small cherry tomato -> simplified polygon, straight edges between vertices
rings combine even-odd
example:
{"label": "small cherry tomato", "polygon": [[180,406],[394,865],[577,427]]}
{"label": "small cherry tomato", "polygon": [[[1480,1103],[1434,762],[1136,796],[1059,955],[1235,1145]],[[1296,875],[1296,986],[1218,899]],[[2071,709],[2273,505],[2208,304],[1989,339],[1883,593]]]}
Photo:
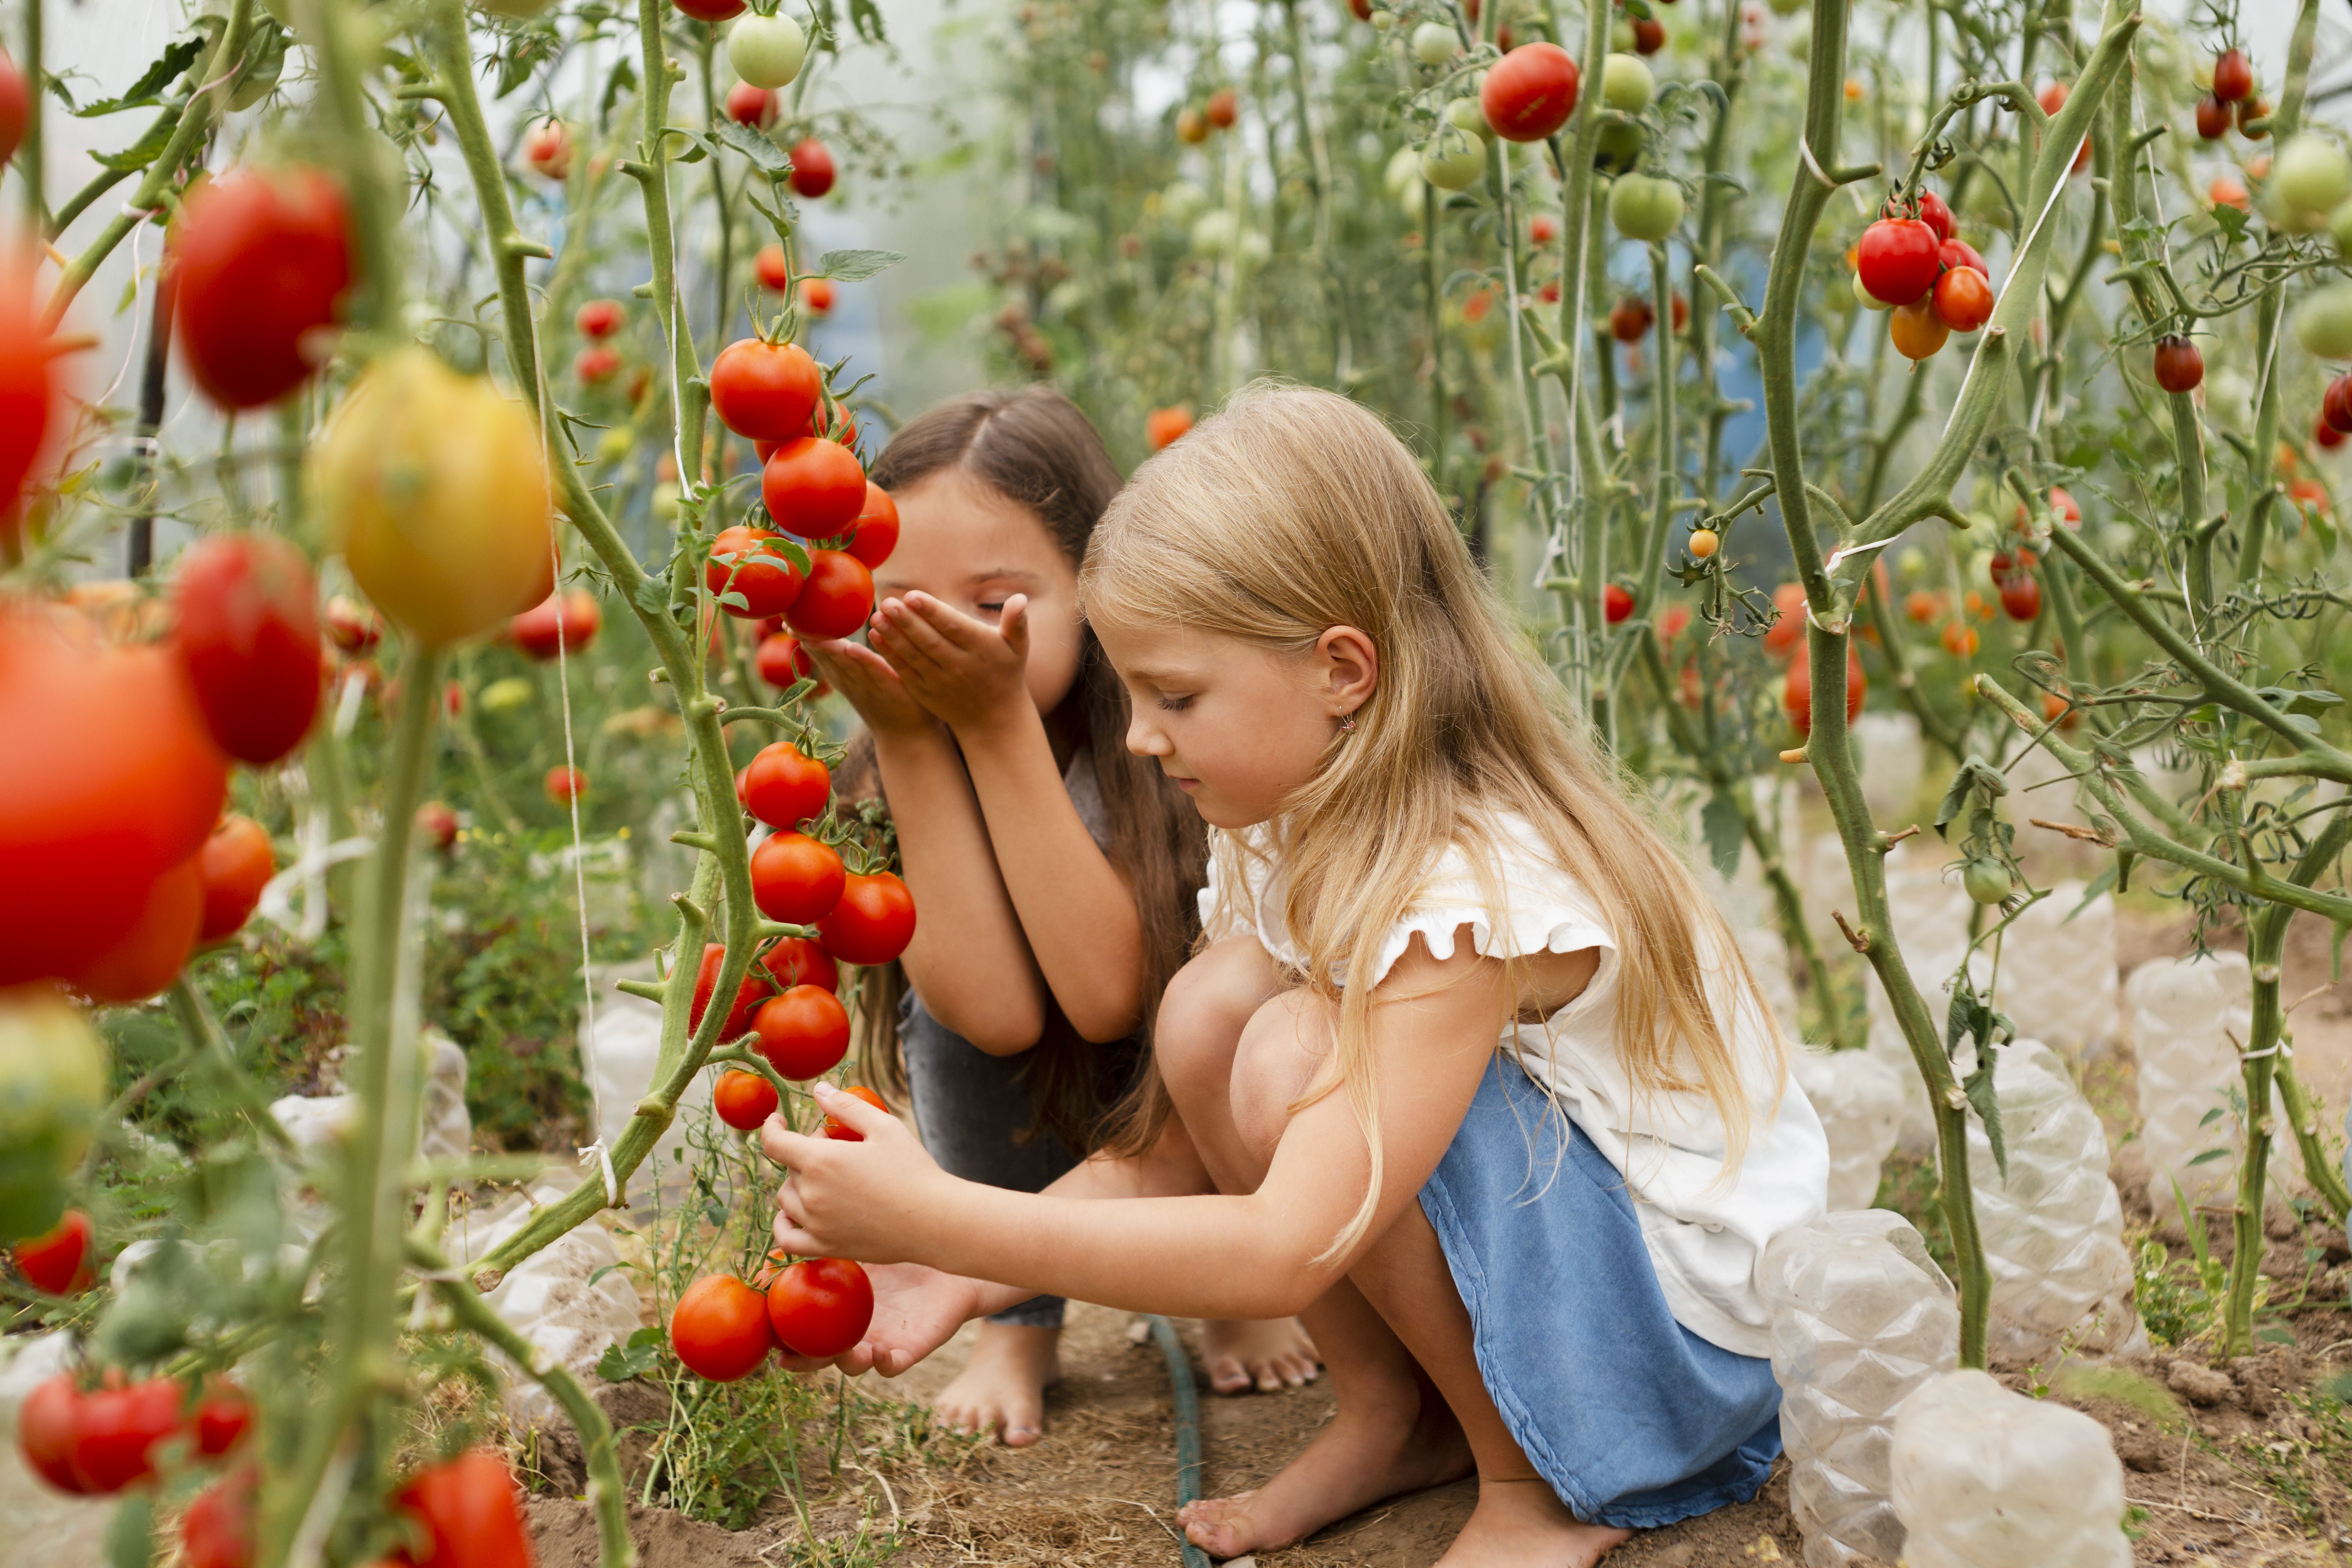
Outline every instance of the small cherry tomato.
{"label": "small cherry tomato", "polygon": [[455,843],[459,828],[457,813],[445,803],[434,801],[425,803],[419,806],[415,818],[416,826],[436,851],[447,851]]}
{"label": "small cherry tomato", "polygon": [[276,763],[299,746],[315,718],[320,697],[320,642],[315,577],[303,552],[283,538],[241,532],[207,536],[182,553],[175,571],[173,638],[213,738],[228,755],[257,766]]}
{"label": "small cherry tomato", "polygon": [[1969,897],[1978,904],[1991,905],[2002,902],[2013,889],[2011,873],[2002,862],[1991,857],[1979,857],[1967,861],[1963,872],[1963,886]]}
{"label": "small cherry tomato", "polygon": [[1238,115],[1237,95],[1233,89],[1222,89],[1212,94],[1206,103],[1204,114],[1211,126],[1218,130],[1230,129],[1236,122]]}
{"label": "small cherry tomato", "polygon": [[769,837],[751,856],[750,869],[755,905],[769,918],[784,923],[811,924],[824,918],[839,900],[846,876],[839,857],[829,846],[796,832],[779,832]]}
{"label": "small cherry tomato", "polygon": [[900,520],[895,502],[887,492],[868,479],[863,506],[855,522],[846,551],[871,570],[878,569],[895,551],[900,530]]}
{"label": "small cherry tomato", "polygon": [[[1812,708],[1808,659],[1792,659],[1784,681],[1783,704],[1799,736],[1810,736]],[[1864,706],[1868,684],[1857,655],[1849,647],[1847,664],[1846,715],[1850,724]]]}
{"label": "small cherry tomato", "polygon": [[784,612],[787,623],[804,637],[824,639],[851,637],[865,624],[873,612],[874,592],[871,574],[863,563],[846,552],[819,549],[811,551],[810,574],[800,594]]}
{"label": "small cherry tomato", "polygon": [[814,360],[795,343],[772,343],[757,338],[746,338],[730,344],[713,360],[708,377],[713,410],[729,429],[740,436],[755,440],[786,441],[802,434],[817,406],[823,383]]}
{"label": "small cherry tomato", "polygon": [[780,1076],[796,1082],[814,1079],[835,1068],[846,1055],[850,1036],[846,1010],[835,994],[815,985],[798,985],[763,1003],[752,1019],[758,1050]]}
{"label": "small cherry tomato", "polygon": [[1937,279],[1932,298],[1935,317],[1949,331],[1969,333],[1976,331],[1991,317],[1996,302],[1993,292],[1983,273],[1972,267],[1958,267],[1947,271]]}
{"label": "small cherry tomato", "polygon": [[828,314],[835,302],[835,287],[830,279],[823,278],[810,278],[802,280],[799,289],[799,302],[811,315],[821,318]]}
{"label": "small cherry tomato", "polygon": [[2028,574],[2021,572],[2003,580],[1999,586],[1999,595],[2003,610],[2011,620],[2030,623],[2040,614],[2042,593],[2038,579]]}
{"label": "small cherry tomato", "polygon": [[724,101],[724,112],[730,121],[755,129],[765,129],[773,124],[777,117],[777,104],[774,91],[739,80],[729,91]]}
{"label": "small cherry tomato", "polygon": [[2212,71],[2212,95],[2226,103],[2235,103],[2249,97],[2254,91],[2254,79],[2251,60],[2243,50],[2232,47],[2217,58]]}
{"label": "small cherry tomato", "polygon": [[583,385],[601,385],[608,382],[618,373],[622,363],[618,352],[606,345],[599,344],[583,350],[574,357],[573,371],[575,377]]}
{"label": "small cherry tomato", "polygon": [[[866,1135],[850,1128],[829,1114],[824,1121],[822,1134],[828,1139],[848,1142],[863,1142]],[[865,1086],[845,1086],[844,1092],[863,1100],[877,1110],[887,1112],[887,1107],[878,1094]]]}
{"label": "small cherry tomato", "polygon": [[589,782],[585,773],[574,766],[560,764],[549,769],[543,779],[543,789],[550,801],[560,806],[570,806],[587,792]]}
{"label": "small cherry tomato", "polygon": [[762,749],[747,766],[742,796],[752,816],[772,827],[790,828],[823,814],[831,796],[830,773],[823,763],[808,757],[789,742],[776,742]]}
{"label": "small cherry tomato", "polygon": [[350,216],[341,190],[326,174],[299,166],[278,175],[241,169],[205,183],[190,195],[173,237],[173,319],[189,375],[214,403],[233,410],[261,406],[281,398],[309,379],[331,353],[339,303],[355,279]]}
{"label": "small cherry tomato", "polygon": [[1897,351],[1916,363],[1939,352],[1948,340],[1951,329],[1937,312],[1932,296],[1909,304],[1897,306],[1889,312],[1890,338]]}
{"label": "small cherry tomato", "polygon": [[1916,218],[1883,218],[1870,225],[1856,246],[1855,269],[1868,293],[1888,305],[1904,306],[1919,300],[1934,287],[1939,268],[1939,240],[1933,226]]}
{"label": "small cherry tomato", "polygon": [[1479,94],[1480,108],[1497,136],[1517,142],[1540,142],[1559,131],[1573,114],[1578,99],[1580,70],[1574,59],[1556,44],[1538,40],[1514,47],[1486,71]]}
{"label": "small cherry tomato", "polygon": [[1797,583],[1783,583],[1775,589],[1773,597],[1777,616],[1762,639],[1765,651],[1784,658],[1790,657],[1803,647],[1808,605],[1804,590]]}
{"label": "small cherry tomato", "polygon": [[835,183],[836,168],[829,150],[817,138],[803,138],[790,150],[789,156],[793,168],[789,182],[797,195],[808,199],[818,199],[828,194]]}
{"label": "small cherry tomato", "polygon": [[1629,590],[1615,583],[1611,583],[1604,585],[1603,605],[1605,621],[1611,625],[1620,624],[1631,616],[1633,606],[1633,598]]}
{"label": "small cherry tomato", "polygon": [[1954,221],[1950,208],[1936,192],[1923,188],[1917,194],[1917,218],[1934,230],[1939,244],[1953,237]]}
{"label": "small cherry tomato", "polygon": [[18,1241],[10,1251],[16,1268],[32,1285],[52,1295],[75,1295],[89,1288],[94,1278],[90,1262],[94,1226],[88,1214],[79,1208],[66,1210],[58,1224],[46,1234]]}
{"label": "small cherry tomato", "polygon": [[714,23],[732,19],[746,9],[745,0],[671,0],[681,14],[697,20]]}
{"label": "small cherry tomato", "polygon": [[1718,534],[1711,529],[1700,528],[1693,531],[1686,543],[1686,548],[1693,559],[1705,560],[1712,557],[1719,548],[1720,542]]}
{"label": "small cherry tomato", "polygon": [[781,245],[772,243],[763,247],[756,255],[754,265],[755,273],[761,285],[771,291],[782,292],[791,283],[791,269],[789,261]]}
{"label": "small cherry tomato", "polygon": [[572,164],[572,144],[568,129],[560,120],[551,119],[534,126],[526,133],[521,149],[524,161],[534,172],[552,181],[561,182],[568,178]]}
{"label": "small cherry tomato", "polygon": [[1189,406],[1177,405],[1152,409],[1147,416],[1145,433],[1149,448],[1157,453],[1190,431],[1195,420]]}
{"label": "small cherry tomato", "polygon": [[1946,623],[1939,635],[1939,639],[1946,651],[1956,658],[1970,658],[1979,650],[1979,633],[1958,619]]}
{"label": "small cherry tomato", "polygon": [[609,337],[620,329],[625,319],[625,308],[619,301],[608,299],[597,299],[583,304],[575,314],[575,328],[583,336],[594,340]]}
{"label": "small cherry tomato", "polygon": [[1937,611],[1937,601],[1935,595],[1926,590],[1914,590],[1906,595],[1904,608],[1906,617],[1915,623],[1924,625],[1933,620]]}
{"label": "small cherry tomato", "polygon": [[[759,1005],[776,992],[763,956],[753,961],[722,1024],[718,1038],[722,1042],[737,1039],[750,1031],[751,1018]],[[714,992],[724,959],[724,944],[708,942],[700,962],[689,1012],[689,1029],[698,1029]]]}
{"label": "small cherry tomato", "polygon": [[846,875],[836,906],[817,922],[827,952],[839,960],[860,965],[877,965],[897,958],[908,945],[916,926],[916,909],[910,893],[899,878],[887,872]]}
{"label": "small cherry tomato", "polygon": [[767,1312],[777,1340],[800,1355],[819,1359],[843,1354],[859,1342],[872,1321],[874,1303],[872,1286],[861,1266],[853,1261],[831,1258],[803,1258],[782,1271],[768,1289]]}
{"label": "small cherry tomato", "polygon": [[2195,108],[2195,123],[2199,136],[2205,141],[2217,141],[2226,136],[2233,122],[2231,105],[2215,96],[2209,95],[2199,100]]}
{"label": "small cherry tomato", "polygon": [[[782,535],[737,524],[721,531],[714,539],[705,574],[705,584],[727,614],[744,619],[763,619],[787,611],[804,590],[802,570],[784,553]],[[740,598],[741,604],[727,602],[730,595]]]}
{"label": "small cherry tomato", "polygon": [[743,1131],[760,1128],[779,1108],[780,1099],[773,1086],[761,1074],[731,1068],[722,1073],[713,1090],[714,1111],[726,1125]]}
{"label": "small cherry tomato", "polygon": [[1647,334],[1654,321],[1654,309],[1645,299],[1629,295],[1620,300],[1612,310],[1609,318],[1609,329],[1613,338],[1623,343],[1637,343]]}
{"label": "small cherry tomato", "polygon": [[2154,375],[2160,387],[2169,394],[2187,394],[2201,384],[2205,369],[2201,353],[2192,340],[2184,336],[2171,335],[2158,340],[2154,350]]}
{"label": "small cherry tomato", "polygon": [[268,832],[249,817],[231,814],[221,820],[198,854],[202,888],[202,913],[197,941],[209,943],[234,934],[247,922],[276,869],[274,850]]}
{"label": "small cherry tomato", "polygon": [[761,639],[756,656],[758,671],[764,681],[781,689],[788,689],[803,678],[813,678],[815,673],[814,664],[797,638],[777,632]]}
{"label": "small cherry tomato", "polygon": [[560,653],[577,654],[588,647],[601,628],[601,609],[594,596],[583,590],[553,594],[536,606],[510,619],[505,635],[520,654],[536,661],[554,659]]}

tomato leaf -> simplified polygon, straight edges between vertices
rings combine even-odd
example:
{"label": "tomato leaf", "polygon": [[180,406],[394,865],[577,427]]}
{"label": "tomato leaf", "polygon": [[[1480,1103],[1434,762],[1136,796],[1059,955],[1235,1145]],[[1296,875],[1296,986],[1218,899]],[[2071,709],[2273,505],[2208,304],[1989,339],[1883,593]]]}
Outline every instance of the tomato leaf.
{"label": "tomato leaf", "polygon": [[825,252],[819,259],[819,275],[839,281],[856,281],[869,279],[907,259],[903,253],[882,249],[849,249]]}
{"label": "tomato leaf", "polygon": [[1717,873],[1727,880],[1737,875],[1745,841],[1744,826],[1735,799],[1725,790],[1718,790],[1712,795],[1702,810],[1701,826],[1704,839]]}
{"label": "tomato leaf", "polygon": [[187,70],[207,45],[208,34],[201,26],[172,43],[131,86],[119,96],[76,108],[55,76],[48,79],[52,90],[67,102],[69,112],[79,118],[99,117],[134,108],[152,107],[160,101],[158,94]]}
{"label": "tomato leaf", "polygon": [[731,120],[722,120],[713,132],[716,142],[741,153],[772,180],[780,180],[791,174],[793,165],[782,149],[763,134]]}
{"label": "tomato leaf", "polygon": [[598,1376],[608,1383],[622,1383],[642,1375],[656,1365],[667,1337],[664,1330],[656,1325],[641,1326],[631,1333],[625,1346],[617,1342],[605,1349],[595,1368]]}
{"label": "tomato leaf", "polygon": [[116,173],[134,173],[143,170],[164,152],[180,118],[179,111],[168,110],[157,117],[137,142],[118,153],[92,153],[93,162]]}

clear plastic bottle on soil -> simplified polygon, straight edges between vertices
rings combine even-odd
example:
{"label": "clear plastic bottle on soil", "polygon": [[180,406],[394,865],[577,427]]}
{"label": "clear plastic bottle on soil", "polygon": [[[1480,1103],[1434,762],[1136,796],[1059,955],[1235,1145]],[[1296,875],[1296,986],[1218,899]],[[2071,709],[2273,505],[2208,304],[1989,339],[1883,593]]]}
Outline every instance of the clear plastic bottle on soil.
{"label": "clear plastic bottle on soil", "polygon": [[2105,892],[2085,903],[2082,881],[2061,881],[2053,886],[2052,894],[2022,910],[2001,941],[1999,1007],[2070,1061],[2078,1063],[2106,1047],[2117,1033],[2119,1013],[2114,900]]}
{"label": "clear plastic bottle on soil", "polygon": [[2122,1465],[2103,1426],[2077,1411],[2009,1391],[1984,1372],[1946,1373],[1906,1398],[1895,1422],[1891,1456],[1893,1507],[1908,1533],[1903,1554],[1908,1568],[2129,1568],[2132,1552],[2120,1526],[2126,1504]]}
{"label": "clear plastic bottle on soil", "polygon": [[[2201,960],[2158,958],[2136,968],[2125,990],[2131,1012],[2138,1065],[2137,1104],[2142,1124],[2140,1137],[2150,1178],[2150,1198],[2159,1216],[2174,1213],[2176,1183],[2191,1207],[2229,1201],[2237,1170],[2234,1158],[2191,1163],[2208,1150],[2235,1151],[2238,1120],[2229,1112],[2230,1090],[2239,1081],[2238,1047],[2251,1036],[2251,971],[2244,954],[2220,951]],[[2208,1123],[2205,1117],[2218,1109],[2225,1113]]]}
{"label": "clear plastic bottle on soil", "polygon": [[1894,1563],[1904,1550],[1904,1531],[1890,1502],[1889,1452],[1895,1410],[1907,1394],[1954,1363],[1959,1318],[1953,1288],[1930,1258],[1916,1230],[1892,1211],[1864,1208],[1832,1213],[1817,1223],[1774,1237],[1762,1263],[1766,1295],[1772,1311],[1772,1363],[1784,1395],[1780,1425],[1790,1462],[1790,1505],[1804,1537],[1808,1568],[1843,1568],[1860,1553]]}
{"label": "clear plastic bottle on soil", "polygon": [[2133,1270],[2122,1242],[2122,1205],[2108,1173],[2108,1148],[2101,1121],[2055,1054],[2039,1041],[2020,1039],[2000,1049],[1993,1080],[2008,1152],[2005,1178],[1994,1156],[1985,1128],[1972,1114],[1969,1126],[1970,1175],[1991,1280],[1990,1349],[2021,1362],[2039,1361],[2089,1315],[2099,1315],[2078,1341],[2087,1348],[2114,1349],[2137,1330],[2132,1306]]}
{"label": "clear plastic bottle on soil", "polygon": [[1904,1084],[1895,1068],[1867,1051],[1796,1052],[1792,1058],[1794,1075],[1821,1118],[1830,1147],[1829,1207],[1832,1211],[1867,1208],[1877,1192],[1883,1162],[1895,1146],[1904,1111]]}

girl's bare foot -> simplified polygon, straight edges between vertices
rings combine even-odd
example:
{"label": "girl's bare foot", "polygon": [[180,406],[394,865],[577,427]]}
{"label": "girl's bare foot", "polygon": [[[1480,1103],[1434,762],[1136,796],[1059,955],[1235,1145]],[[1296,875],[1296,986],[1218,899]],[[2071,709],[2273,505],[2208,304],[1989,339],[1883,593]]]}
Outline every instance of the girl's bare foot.
{"label": "girl's bare foot", "polygon": [[1273,1392],[1315,1381],[1321,1369],[1321,1360],[1313,1341],[1301,1322],[1296,1317],[1273,1320],[1210,1320],[1202,1321],[1203,1347],[1212,1388],[1220,1394],[1235,1394],[1250,1391]]}
{"label": "girl's bare foot", "polygon": [[1043,1391],[1061,1378],[1058,1352],[1059,1328],[1014,1325],[983,1321],[967,1366],[932,1402],[949,1427],[961,1432],[992,1433],[1007,1447],[1024,1447],[1035,1443],[1043,1434]]}
{"label": "girl's bare foot", "polygon": [[1343,1407],[1301,1453],[1264,1486],[1253,1491],[1192,1503],[1178,1514],[1191,1542],[1219,1557],[1231,1557],[1286,1544],[1386,1498],[1450,1481],[1472,1471],[1469,1446],[1450,1409],[1432,1393],[1410,1405],[1401,1401],[1355,1411]]}
{"label": "girl's bare foot", "polygon": [[1630,1537],[1630,1530],[1585,1523],[1575,1520],[1548,1483],[1538,1479],[1497,1480],[1482,1478],[1475,1511],[1436,1568],[1593,1568],[1604,1553]]}

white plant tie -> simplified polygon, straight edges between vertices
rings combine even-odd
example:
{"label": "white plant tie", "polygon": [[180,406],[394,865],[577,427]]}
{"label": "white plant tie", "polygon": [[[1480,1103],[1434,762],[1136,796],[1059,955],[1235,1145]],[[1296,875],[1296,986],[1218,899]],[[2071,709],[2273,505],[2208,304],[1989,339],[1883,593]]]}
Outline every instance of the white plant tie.
{"label": "white plant tie", "polygon": [[[326,814],[314,806],[300,826],[303,849],[295,860],[264,885],[257,907],[261,915],[306,942],[314,942],[324,934],[329,913],[325,872],[332,866],[362,858],[373,849],[374,840],[360,836],[328,844]],[[298,885],[304,895],[300,916],[294,915],[290,898]]]}
{"label": "white plant tie", "polygon": [[584,884],[584,856],[580,820],[578,775],[568,679],[568,630],[565,602],[561,584],[561,557],[551,530],[551,558],[554,570],[559,681],[568,789],[578,925],[583,963],[584,1023],[579,1037],[582,1064],[589,1092],[593,1125],[597,1136],[592,1144],[577,1151],[583,1163],[593,1155],[599,1163],[610,1207],[619,1205],[620,1185],[604,1137],[599,1079],[594,1058],[595,992]]}

